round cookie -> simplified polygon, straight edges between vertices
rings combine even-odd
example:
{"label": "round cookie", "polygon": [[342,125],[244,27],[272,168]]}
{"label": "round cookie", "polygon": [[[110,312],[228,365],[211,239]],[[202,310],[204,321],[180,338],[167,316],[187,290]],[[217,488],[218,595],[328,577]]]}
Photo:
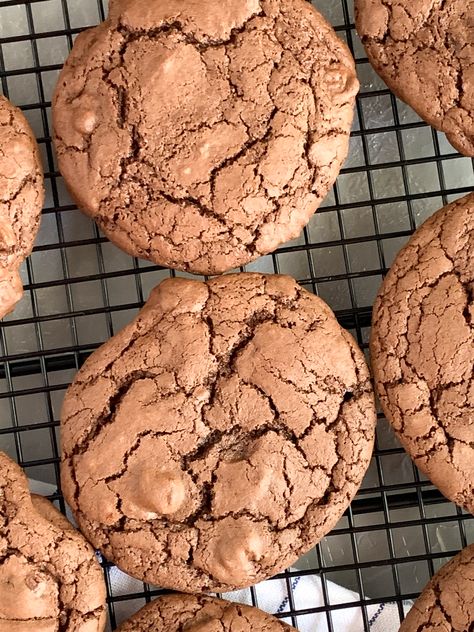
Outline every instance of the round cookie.
{"label": "round cookie", "polygon": [[4,97],[0,94],[0,319],[10,312],[22,297],[23,289],[19,271],[20,264],[30,254],[39,226],[40,216],[44,199],[44,189],[42,167],[38,147],[34,136],[21,111],[15,107]]}
{"label": "round cookie", "polygon": [[253,584],[287,567],[325,535],[334,526],[356,493],[371,457],[376,417],[372,390],[364,357],[349,334],[340,327],[328,306],[288,277],[256,274],[239,274],[214,278],[207,283],[179,278],[166,280],[156,287],[138,318],[89,357],[66,394],[62,414],[62,488],[83,532],[106,556],[126,572],[154,584],[187,592],[224,591]]}
{"label": "round cookie", "polygon": [[174,594],[161,597],[148,604],[130,619],[117,628],[117,632],[292,632],[296,632],[294,628],[256,608],[211,597],[179,594]]}
{"label": "round cookie", "polygon": [[474,0],[355,0],[356,26],[372,65],[394,93],[407,103],[426,121],[437,129],[446,133],[449,141],[457,150],[466,155],[474,157],[474,23],[472,19],[474,12]]}
{"label": "round cookie", "polygon": [[26,477],[18,465],[0,451],[0,632],[103,632],[106,620],[106,594],[102,571],[89,544],[85,540],[47,499],[29,494]]}
{"label": "round cookie", "polygon": [[459,554],[441,568],[428,584],[408,614],[401,626],[400,632],[417,632],[421,630],[432,632],[472,632],[474,622],[474,544],[462,550]]}
{"label": "round cookie", "polygon": [[275,249],[279,244],[298,236],[331,187],[347,154],[355,97],[358,90],[354,62],[345,44],[338,39],[333,29],[307,0],[169,0],[162,2],[143,0],[112,0],[107,21],[79,35],[59,80],[53,101],[54,129],[59,167],[76,202],[114,243],[130,254],[154,261],[158,264],[202,274],[215,274],[235,268]]}
{"label": "round cookie", "polygon": [[474,193],[440,210],[423,224],[399,254],[385,279],[374,306],[371,345],[372,364],[382,407],[403,445],[418,466],[447,498],[474,513],[474,427],[473,423],[474,399]]}

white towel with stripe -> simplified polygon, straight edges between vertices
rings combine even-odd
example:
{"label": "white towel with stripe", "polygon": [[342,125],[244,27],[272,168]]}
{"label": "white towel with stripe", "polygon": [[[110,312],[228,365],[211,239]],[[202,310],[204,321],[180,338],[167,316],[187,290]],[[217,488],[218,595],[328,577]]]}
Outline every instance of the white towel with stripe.
{"label": "white towel with stripe", "polygon": [[[282,619],[302,632],[398,632],[400,625],[400,618],[398,604],[391,602],[378,603],[365,606],[365,613],[360,604],[360,595],[330,581],[322,582],[321,577],[315,574],[307,574],[297,575],[295,570],[295,574],[289,579],[273,579],[259,584],[253,589],[258,607],[271,614],[282,615]],[[139,592],[141,584],[116,568],[109,570],[110,589],[113,596],[122,596]],[[141,605],[136,599],[130,602],[121,601],[116,613],[117,625],[134,614]],[[250,588],[222,595],[227,599],[250,605],[255,604]],[[56,487],[41,482],[30,480],[30,488],[32,492],[50,496],[56,492]],[[406,602],[401,605],[405,613],[410,609],[411,603]],[[283,616],[291,611],[300,612],[293,618]],[[328,602],[331,608],[325,607]]]}

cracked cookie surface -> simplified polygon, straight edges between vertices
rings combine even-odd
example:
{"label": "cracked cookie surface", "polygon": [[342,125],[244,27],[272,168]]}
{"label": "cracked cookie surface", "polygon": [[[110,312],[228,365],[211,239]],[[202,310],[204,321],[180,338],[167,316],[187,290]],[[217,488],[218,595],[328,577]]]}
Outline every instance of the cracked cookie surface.
{"label": "cracked cookie surface", "polygon": [[253,584],[285,568],[307,551],[333,527],[356,493],[371,457],[375,423],[374,399],[365,358],[326,304],[284,275],[236,274],[202,282],[176,278],[160,283],[134,322],[100,348],[87,361],[68,390],[64,403],[61,422],[63,491],[83,532],[106,556],[129,574],[161,586],[189,592],[222,591]]}
{"label": "cracked cookie surface", "polygon": [[256,608],[211,597],[178,594],[161,597],[150,603],[118,628],[117,632],[268,632],[295,632],[294,628]]}
{"label": "cracked cookie surface", "polygon": [[472,632],[474,620],[474,544],[462,550],[458,555],[440,569],[427,586],[408,614],[401,627],[399,632]]}
{"label": "cracked cookie surface", "polygon": [[246,263],[297,236],[329,191],[347,154],[355,98],[358,88],[353,59],[330,25],[306,0],[210,0],[204,4],[189,0],[113,0],[108,21],[79,35],[60,77],[53,102],[55,138],[60,170],[80,207],[95,219],[108,238],[129,253],[170,267],[206,274],[223,272]]}
{"label": "cracked cookie surface", "polygon": [[474,156],[474,0],[355,0],[356,26],[372,65],[391,89],[406,102],[427,122],[447,134],[448,139],[457,150],[468,156]]}
{"label": "cracked cookie surface", "polygon": [[6,98],[0,95],[0,318],[8,314],[22,297],[23,291],[19,268],[24,259],[30,254],[39,225],[44,196],[43,176],[40,156],[36,140],[22,112],[11,104]]}
{"label": "cracked cookie surface", "polygon": [[26,477],[20,467],[0,451],[0,632],[102,632],[105,626],[106,614],[105,603],[106,595],[102,571],[93,550],[83,537],[47,499],[30,494]]}
{"label": "cracked cookie surface", "polygon": [[383,408],[404,447],[418,466],[447,498],[474,514],[474,200],[473,193],[440,210],[422,225],[396,259],[379,293],[374,308],[371,347],[372,362],[379,394]]}

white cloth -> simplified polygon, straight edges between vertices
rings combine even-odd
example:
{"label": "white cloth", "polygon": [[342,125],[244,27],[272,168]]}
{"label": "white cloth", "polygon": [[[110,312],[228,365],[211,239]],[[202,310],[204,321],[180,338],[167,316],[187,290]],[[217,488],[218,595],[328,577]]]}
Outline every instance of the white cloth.
{"label": "white cloth", "polygon": [[[341,604],[340,608],[332,610],[330,615],[333,632],[398,632],[400,625],[398,606],[392,602],[387,602],[366,606],[367,622],[366,628],[362,609],[359,605],[351,606],[350,604],[360,602],[360,596],[356,593],[326,580],[327,602],[331,605]],[[295,575],[290,581],[294,610],[301,611],[320,608],[324,608],[325,603],[322,580],[319,576],[315,575]],[[258,607],[267,612],[280,615],[291,611],[289,593],[286,579],[273,579],[256,585],[253,590]],[[291,617],[282,619],[302,632],[329,632],[328,617],[326,611],[296,616],[295,621]],[[109,574],[112,593],[116,596],[137,593],[142,585],[114,567]],[[251,588],[222,595],[226,599],[250,605],[254,605]],[[128,610],[126,602],[121,602],[117,618],[117,624],[126,619],[138,608],[135,601]],[[411,603],[403,603],[405,613],[410,608]]]}
{"label": "white cloth", "polygon": [[[252,591],[253,589],[258,607],[271,614],[281,615],[290,611],[292,598],[295,611],[302,611],[324,608],[326,601],[332,606],[341,605],[341,607],[331,610],[330,618],[333,632],[381,632],[398,632],[400,625],[398,606],[394,603],[388,602],[366,606],[367,617],[365,621],[361,605],[349,605],[360,601],[360,596],[356,593],[332,582],[326,581],[327,600],[324,599],[323,584],[319,575],[297,575],[289,579],[291,600],[289,595],[287,579],[273,579],[259,584],[253,588],[224,594],[224,598],[253,606]],[[291,617],[282,619],[302,632],[330,632],[327,611],[298,615],[294,621]],[[113,596],[120,596],[141,593],[144,585],[114,567],[109,570],[110,589]],[[115,609],[118,624],[133,615],[144,603],[139,600],[117,602]],[[50,495],[56,493],[56,487],[37,481],[30,480],[30,490],[37,494]],[[405,612],[410,608],[411,604],[407,602],[402,605]]]}
{"label": "white cloth", "polygon": [[[366,630],[364,619],[363,610],[360,605],[351,606],[350,604],[360,602],[360,595],[328,580],[325,582],[326,598],[324,598],[323,583],[320,575],[313,574],[309,575],[297,575],[289,580],[294,609],[300,611],[321,608],[328,602],[330,606],[340,604],[341,608],[330,610],[330,618],[333,632],[362,632]],[[256,593],[259,607],[272,614],[282,614],[291,610],[287,579],[281,580],[271,580],[257,586]],[[398,632],[400,625],[400,620],[397,604],[388,602],[366,606],[366,620],[368,628],[371,632]],[[300,632],[329,632],[328,615],[325,611],[297,616],[294,621],[290,618],[282,619],[291,625],[295,625]],[[230,599],[245,603],[252,604],[250,590],[234,592],[224,596]]]}

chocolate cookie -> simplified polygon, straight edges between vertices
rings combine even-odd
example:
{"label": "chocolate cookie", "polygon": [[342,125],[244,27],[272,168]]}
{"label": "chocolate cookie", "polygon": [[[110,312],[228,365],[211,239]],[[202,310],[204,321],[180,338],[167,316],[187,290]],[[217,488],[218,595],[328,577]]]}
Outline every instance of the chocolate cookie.
{"label": "chocolate cookie", "polygon": [[53,102],[55,138],[60,170],[80,207],[95,220],[110,239],[128,253],[171,267],[203,274],[218,273],[245,264],[299,234],[330,189],[347,154],[354,102],[358,86],[352,57],[328,23],[306,0],[168,0],[164,2],[144,0],[113,0],[107,21],[79,35],[59,80]]}
{"label": "chocolate cookie", "polygon": [[258,609],[240,604],[210,597],[178,594],[173,594],[158,598],[144,607],[136,614],[118,628],[117,632],[287,632],[291,632],[294,628]]}
{"label": "chocolate cookie", "polygon": [[449,141],[460,153],[474,157],[474,20],[474,0],[355,0],[356,26],[372,65],[391,89],[426,121],[437,129],[446,133]]}
{"label": "chocolate cookie", "polygon": [[374,306],[371,352],[375,378],[383,408],[405,448],[418,466],[450,500],[474,513],[474,427],[473,423],[474,397],[474,193],[440,210],[421,226],[404,249],[399,254],[384,282]]}
{"label": "chocolate cookie", "polygon": [[432,579],[414,605],[400,628],[400,632],[418,632],[423,630],[435,632],[472,632],[474,621],[474,544],[463,550],[440,570]]}
{"label": "chocolate cookie", "polygon": [[94,556],[94,552],[84,539],[47,499],[29,494],[26,477],[18,465],[0,451],[0,632],[100,632],[104,629],[106,616],[105,601],[106,597],[102,571]]}
{"label": "chocolate cookie", "polygon": [[364,356],[324,302],[282,275],[239,274],[216,278],[206,283],[178,278],[166,280],[155,289],[137,319],[90,357],[67,392],[62,413],[62,488],[83,532],[107,557],[131,575],[162,586],[190,592],[223,591],[250,585],[283,569],[308,550],[334,526],[357,491],[370,459],[374,437],[375,415],[373,396]]}
{"label": "chocolate cookie", "polygon": [[39,152],[34,135],[21,111],[13,106],[6,98],[0,95],[0,319],[10,312],[21,298],[23,291],[19,270],[20,263],[31,253],[34,240],[39,227],[40,215],[44,199],[43,176]]}

